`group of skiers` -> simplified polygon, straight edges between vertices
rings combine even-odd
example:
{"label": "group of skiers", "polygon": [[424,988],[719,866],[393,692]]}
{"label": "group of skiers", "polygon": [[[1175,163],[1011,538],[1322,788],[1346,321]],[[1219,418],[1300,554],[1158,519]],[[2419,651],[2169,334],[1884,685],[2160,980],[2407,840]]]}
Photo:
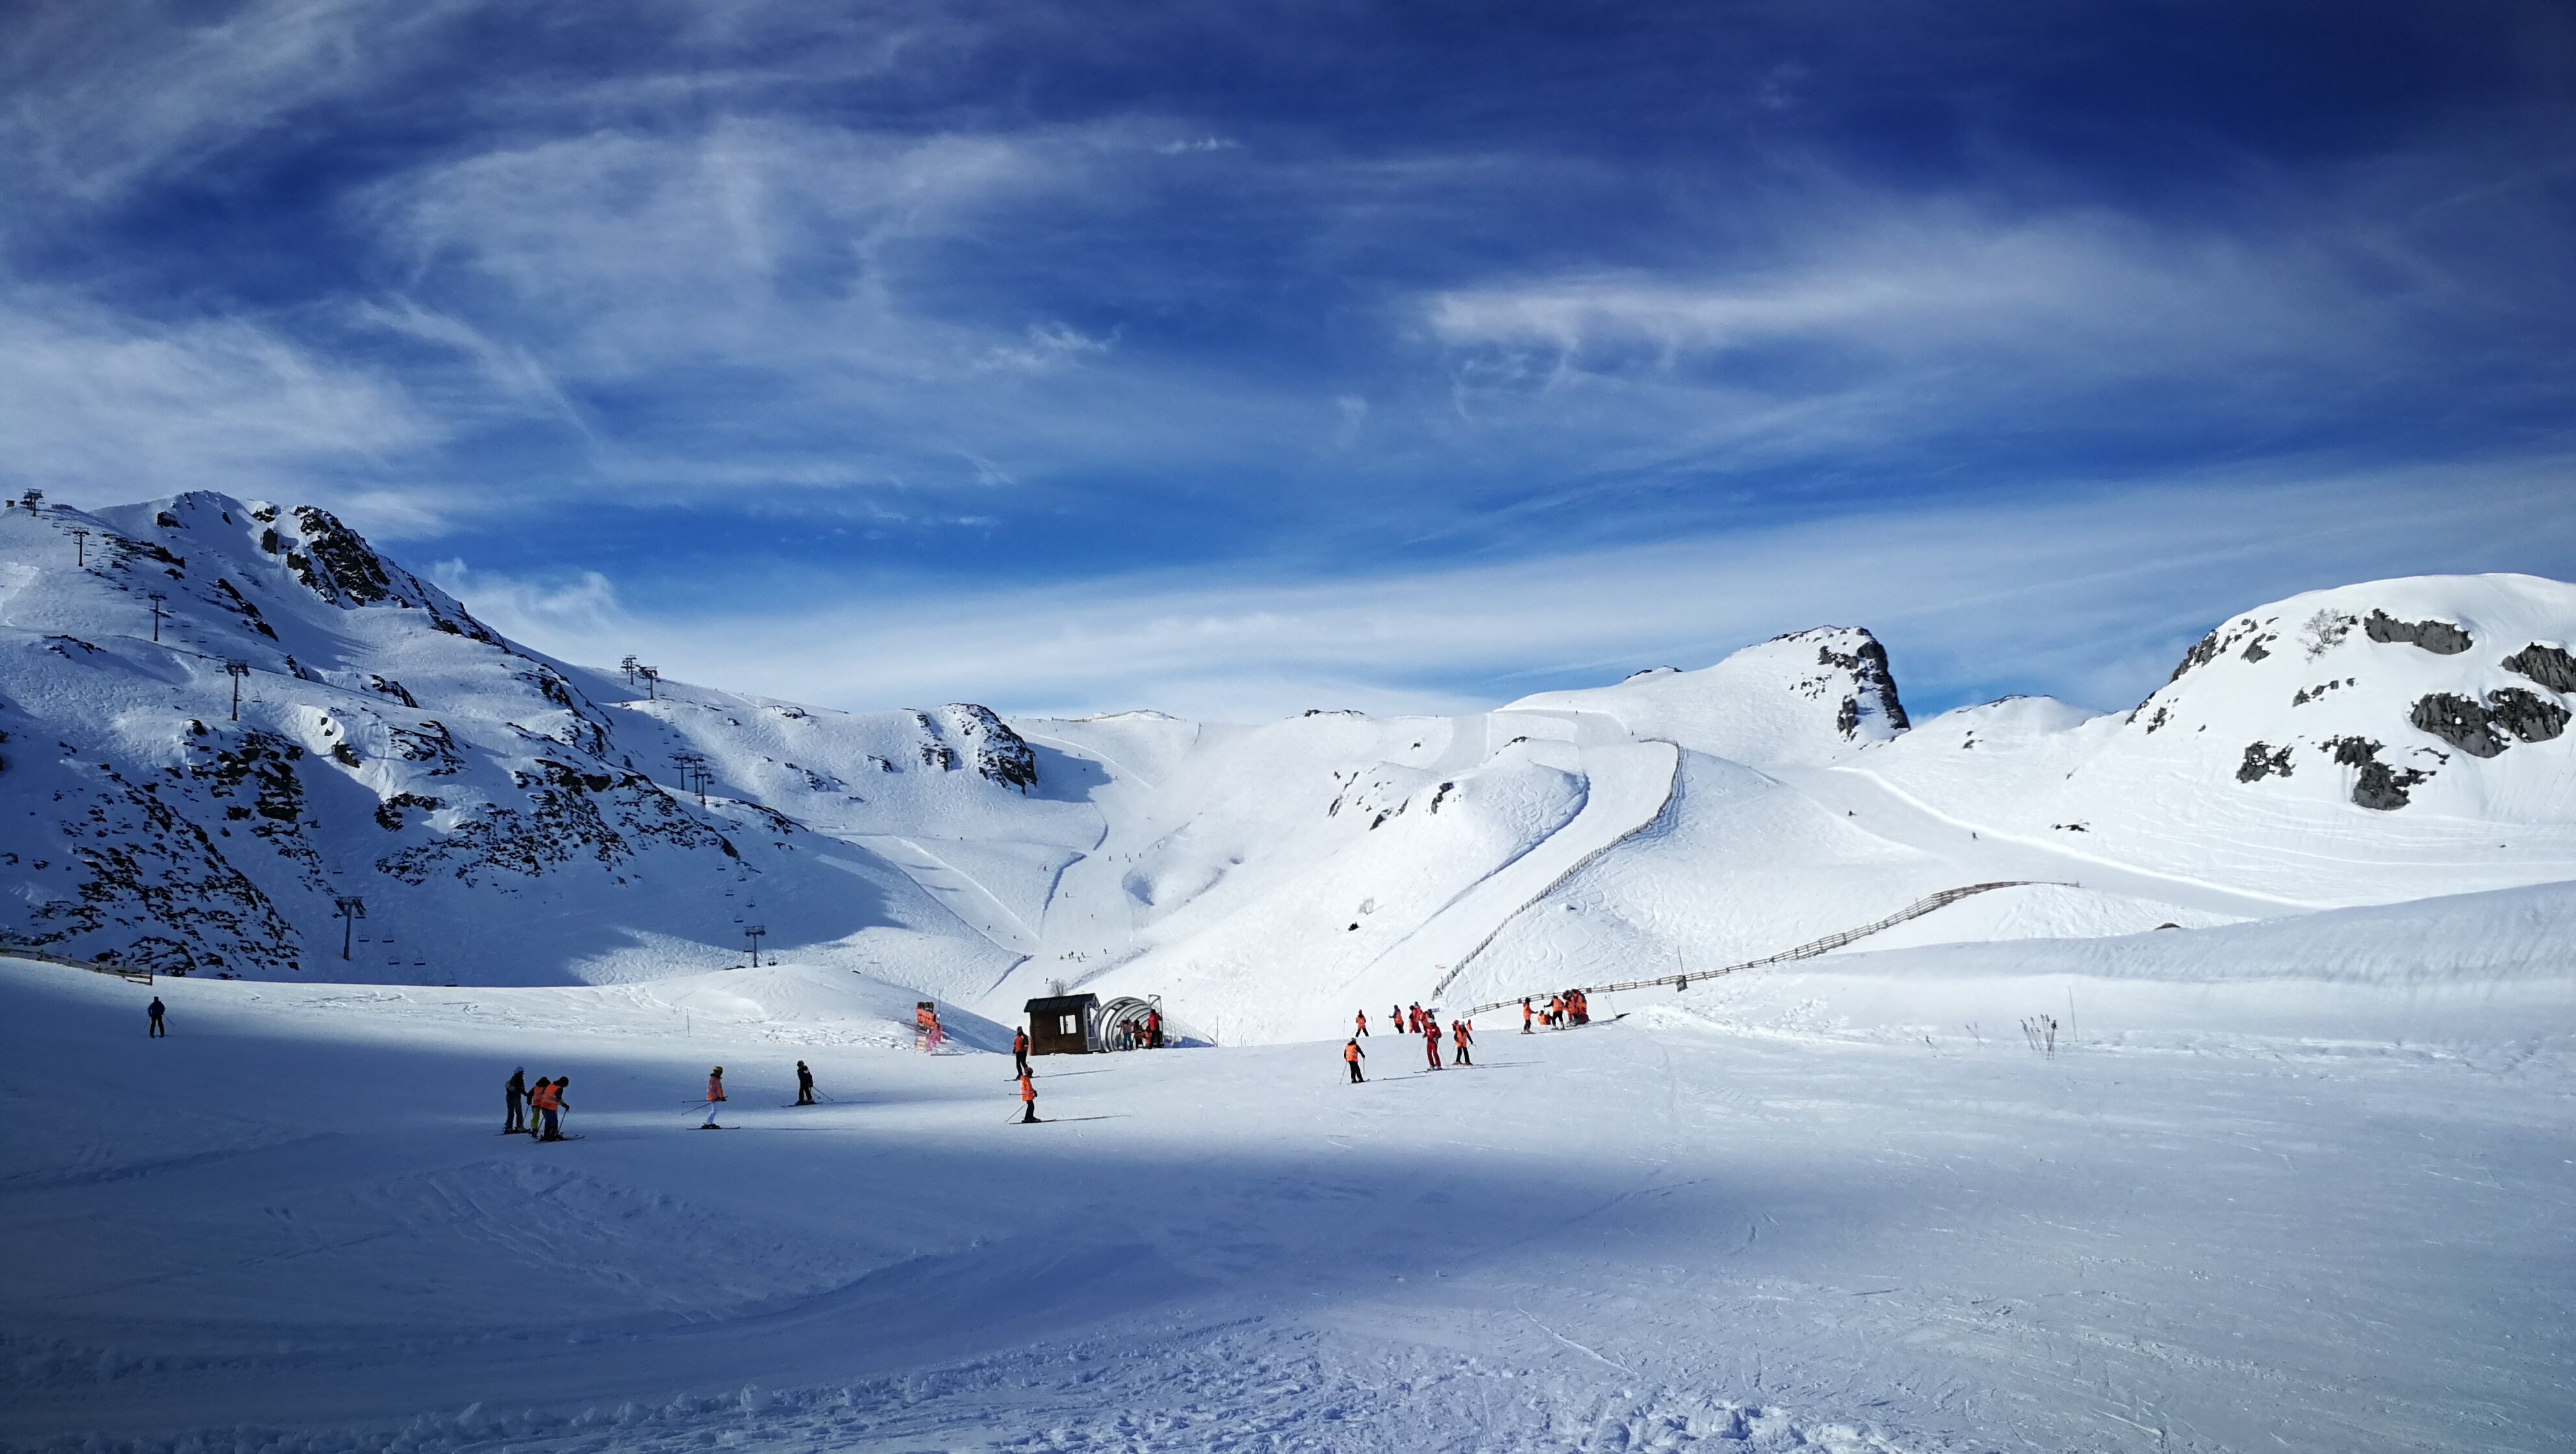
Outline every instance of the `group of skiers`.
{"label": "group of skiers", "polygon": [[[1428,1070],[1442,1070],[1441,1044],[1443,1031],[1436,1007],[1426,1010],[1417,1002],[1408,1007],[1391,1006],[1389,1018],[1391,1032],[1420,1035],[1424,1040]],[[1344,1056],[1351,1083],[1365,1083],[1360,1063],[1366,1056],[1358,1041],[1371,1033],[1365,1010],[1355,1013],[1354,1034],[1345,1041]],[[1462,1019],[1450,1022],[1447,1032],[1452,1042],[1452,1064],[1472,1067],[1473,1025]]]}
{"label": "group of skiers", "polygon": [[1589,1024],[1588,1000],[1580,988],[1565,990],[1549,996],[1542,1009],[1535,1004],[1535,997],[1524,996],[1521,1002],[1524,1034],[1533,1033],[1533,1022],[1538,1021],[1551,1030]]}
{"label": "group of skiers", "polygon": [[505,1084],[506,1119],[503,1134],[526,1134],[539,1141],[560,1141],[566,1139],[561,1130],[560,1115],[569,1106],[563,1095],[569,1084],[569,1076],[552,1079],[540,1077],[533,1087],[527,1085],[524,1067],[514,1070]]}
{"label": "group of skiers", "polygon": [[[505,1134],[527,1134],[540,1141],[563,1141],[559,1117],[569,1104],[563,1097],[570,1078],[540,1078],[532,1088],[525,1083],[523,1068],[514,1071],[505,1085]],[[1417,1002],[1409,1006],[1390,1006],[1390,1031],[1422,1037],[1428,1070],[1443,1070],[1442,1042],[1445,1034],[1450,1042],[1450,1064],[1472,1068],[1473,1024],[1462,1018],[1451,1021],[1444,1029],[1436,1006],[1427,1010]],[[1543,1022],[1550,1029],[1589,1024],[1588,1002],[1580,988],[1549,995],[1542,1008],[1534,996],[1521,999],[1524,1035]],[[1012,1050],[1022,1112],[1018,1124],[1039,1124],[1028,1034],[1024,1028],[1014,1033]],[[1351,1083],[1364,1083],[1362,1039],[1372,1034],[1365,1010],[1355,1013],[1353,1035],[1346,1040],[1343,1053]],[[700,1129],[723,1129],[716,1120],[718,1108],[726,1102],[722,1065],[710,1070],[704,1102],[707,1117]],[[813,1073],[805,1061],[796,1061],[797,1106],[816,1105]],[[1161,1015],[1155,1010],[1145,1023],[1144,1044],[1159,1047],[1162,1043]],[[160,1009],[156,999],[153,1018],[157,1030]]]}

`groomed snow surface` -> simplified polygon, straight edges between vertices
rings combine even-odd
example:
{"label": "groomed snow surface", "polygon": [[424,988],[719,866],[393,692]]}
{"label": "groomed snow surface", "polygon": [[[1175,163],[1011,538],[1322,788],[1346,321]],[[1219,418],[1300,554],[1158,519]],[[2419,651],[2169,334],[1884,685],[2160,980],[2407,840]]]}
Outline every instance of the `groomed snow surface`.
{"label": "groomed snow surface", "polygon": [[[2576,890],[2562,884],[2223,927],[1855,953],[1595,1004],[1604,1024],[1525,1038],[1489,1019],[1474,1068],[1425,1071],[1418,1041],[1371,1036],[1368,1085],[1349,1086],[1330,1042],[1039,1060],[1043,1126],[1011,1126],[1015,1087],[976,1023],[936,1057],[909,1049],[909,994],[836,968],[789,965],[629,986],[455,989],[118,978],[4,961],[6,1359],[0,1442],[27,1449],[1647,1450],[2562,1449],[2576,1429],[2576,1155],[2567,1136],[2576,1081]],[[499,1137],[503,1077],[570,1074],[574,1142]],[[718,1062],[733,1089],[722,1132],[698,1132],[697,1087]],[[790,1108],[800,1056],[832,1101]],[[146,1040],[142,1005],[156,991],[170,1006],[170,1036]],[[2068,898],[1993,913],[2082,914]]]}

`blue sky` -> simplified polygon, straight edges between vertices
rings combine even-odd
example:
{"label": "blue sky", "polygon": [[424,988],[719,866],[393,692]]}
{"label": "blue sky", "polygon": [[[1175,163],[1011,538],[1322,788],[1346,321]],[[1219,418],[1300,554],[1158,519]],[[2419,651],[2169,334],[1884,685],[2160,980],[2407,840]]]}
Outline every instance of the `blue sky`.
{"label": "blue sky", "polygon": [[2576,573],[2576,14],[2557,4],[1130,4],[138,4],[34,0],[0,19],[0,482],[96,504],[199,488],[327,505],[523,639],[577,659],[660,658],[671,675],[849,707],[975,698],[1009,710],[1135,707],[1249,719],[1316,705],[1435,710],[1715,658],[1748,639],[1828,621],[1878,629],[1919,706],[2042,690],[2105,708],[2134,702],[2218,616],[2305,588],[2426,570]]}

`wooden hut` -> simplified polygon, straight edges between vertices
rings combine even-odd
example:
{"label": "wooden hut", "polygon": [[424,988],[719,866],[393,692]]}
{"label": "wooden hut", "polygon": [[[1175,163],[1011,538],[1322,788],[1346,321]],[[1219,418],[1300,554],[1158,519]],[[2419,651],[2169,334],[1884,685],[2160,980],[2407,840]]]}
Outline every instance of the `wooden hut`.
{"label": "wooden hut", "polygon": [[1099,998],[1092,993],[1033,998],[1026,1003],[1032,1054],[1088,1054],[1094,1049]]}

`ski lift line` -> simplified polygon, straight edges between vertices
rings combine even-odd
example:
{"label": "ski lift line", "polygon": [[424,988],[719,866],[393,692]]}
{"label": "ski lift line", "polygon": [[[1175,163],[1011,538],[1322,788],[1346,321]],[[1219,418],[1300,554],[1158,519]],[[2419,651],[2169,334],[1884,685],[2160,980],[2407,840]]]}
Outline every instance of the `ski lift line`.
{"label": "ski lift line", "polygon": [[[2050,886],[2075,888],[2081,885],[2062,881],[1996,881],[1940,890],[1872,923],[1833,933],[1772,955],[1714,969],[1577,988],[1589,995],[1666,986],[1682,988],[1695,981],[1715,978],[1742,970],[1816,957],[1977,894],[2010,887]],[[1470,1017],[1519,1003],[1518,996],[1472,1007],[1466,1012]]]}

